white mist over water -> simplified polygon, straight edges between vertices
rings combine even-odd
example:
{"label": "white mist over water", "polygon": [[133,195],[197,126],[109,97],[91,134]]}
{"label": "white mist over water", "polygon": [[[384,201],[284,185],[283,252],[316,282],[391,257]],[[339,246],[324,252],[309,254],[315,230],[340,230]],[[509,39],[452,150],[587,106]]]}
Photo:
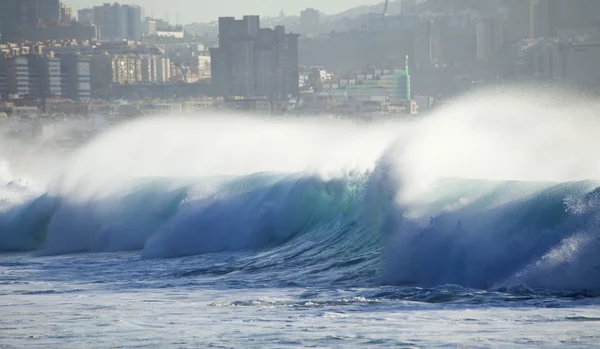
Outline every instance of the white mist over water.
{"label": "white mist over water", "polygon": [[[460,99],[440,108],[426,117],[383,124],[363,125],[334,121],[300,120],[279,120],[223,115],[195,117],[167,117],[138,119],[117,127],[91,141],[66,158],[64,152],[45,149],[43,145],[7,143],[2,135],[0,142],[5,150],[10,145],[10,170],[19,169],[18,174],[42,182],[49,182],[49,191],[59,195],[78,196],[100,195],[119,190],[123,182],[140,177],[194,177],[244,175],[263,171],[284,172],[308,171],[330,177],[354,170],[367,171],[382,157],[393,167],[403,199],[416,198],[431,188],[437,179],[449,177],[501,180],[544,181],[565,181],[587,179],[600,179],[600,163],[594,160],[600,143],[597,133],[600,129],[599,104],[591,99],[548,90],[516,88],[484,91]],[[22,156],[14,156],[20,149]]]}
{"label": "white mist over water", "polygon": [[389,150],[387,161],[393,165],[402,186],[402,200],[417,198],[425,191],[430,190],[437,179],[453,177],[475,179],[531,181],[554,181],[558,182],[591,179],[600,179],[600,163],[596,153],[600,146],[600,103],[585,97],[567,94],[562,91],[551,91],[536,89],[493,89],[467,96],[439,109],[412,127],[406,138],[400,140],[393,150]]}
{"label": "white mist over water", "polygon": [[[519,90],[515,91],[491,90],[463,98],[437,111],[412,127],[408,135],[387,152],[382,163],[396,200],[394,209],[383,229],[393,238],[388,244],[384,280],[389,283],[425,285],[458,284],[481,288],[520,283],[543,288],[598,288],[600,260],[593,253],[600,242],[598,218],[600,211],[595,203],[600,175],[600,164],[596,155],[600,142],[597,134],[600,129],[600,105],[587,98],[550,93],[543,94]],[[576,212],[572,203],[589,207],[583,212]]]}
{"label": "white mist over water", "polygon": [[54,188],[57,193],[72,195],[99,194],[105,191],[104,184],[114,185],[116,181],[145,177],[185,178],[246,175],[261,172],[312,172],[326,177],[341,175],[347,171],[358,170],[363,171],[372,167],[383,152],[401,134],[402,129],[381,125],[362,126],[344,122],[317,122],[313,120],[275,120],[218,115],[211,117],[194,118],[170,117],[141,119],[126,124],[96,139],[76,152],[68,161]]}

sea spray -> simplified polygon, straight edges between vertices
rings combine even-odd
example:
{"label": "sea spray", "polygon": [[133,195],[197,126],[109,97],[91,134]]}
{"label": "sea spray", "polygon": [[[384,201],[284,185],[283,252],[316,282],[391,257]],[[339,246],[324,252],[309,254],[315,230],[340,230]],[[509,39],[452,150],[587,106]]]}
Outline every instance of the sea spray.
{"label": "sea spray", "polygon": [[[409,133],[386,153],[385,168],[394,192],[395,204],[381,228],[393,237],[388,246],[383,279],[385,283],[419,285],[457,284],[486,289],[510,279],[509,283],[520,283],[543,287],[567,288],[585,284],[598,289],[597,268],[600,261],[590,260],[588,251],[598,244],[600,234],[595,218],[595,208],[585,213],[573,211],[566,200],[582,200],[599,185],[598,181],[586,181],[600,178],[600,165],[594,160],[600,141],[594,134],[600,129],[600,122],[597,118],[598,106],[585,98],[557,93],[538,94],[522,90],[523,96],[498,88],[462,98],[436,112],[413,127]],[[587,265],[576,278],[560,278],[574,265]],[[585,283],[584,273],[592,278]]]}
{"label": "sea spray", "polygon": [[1,216],[0,247],[4,250],[36,250],[43,254],[140,250],[143,258],[166,258],[227,251],[258,251],[250,267],[265,273],[277,271],[282,278],[299,278],[345,283],[355,286],[387,284],[425,286],[456,284],[479,288],[493,288],[517,284],[558,289],[587,287],[597,290],[598,262],[593,252],[598,245],[597,207],[590,198],[598,186],[600,167],[593,161],[599,123],[593,117],[599,108],[579,98],[579,111],[551,95],[509,93],[495,90],[460,99],[422,119],[361,126],[343,123],[302,120],[270,120],[220,115],[197,118],[154,118],[135,120],[107,132],[54,163],[45,181],[47,187],[32,198],[13,201]]}

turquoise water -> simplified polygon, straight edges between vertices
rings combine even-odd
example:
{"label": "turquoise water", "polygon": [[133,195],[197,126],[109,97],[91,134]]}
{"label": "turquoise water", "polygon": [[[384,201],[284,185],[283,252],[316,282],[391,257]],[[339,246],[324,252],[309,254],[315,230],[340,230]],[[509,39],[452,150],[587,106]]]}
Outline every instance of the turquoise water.
{"label": "turquoise water", "polygon": [[117,195],[83,201],[44,194],[4,212],[0,244],[5,252],[0,256],[1,344],[6,347],[301,347],[518,347],[594,347],[598,340],[597,326],[600,321],[597,212],[596,182],[542,183],[481,181],[451,179],[440,181],[434,190],[409,206],[394,202],[388,192],[394,187],[375,171],[327,180],[305,173],[258,173],[250,176],[179,180],[151,178],[131,183]]}

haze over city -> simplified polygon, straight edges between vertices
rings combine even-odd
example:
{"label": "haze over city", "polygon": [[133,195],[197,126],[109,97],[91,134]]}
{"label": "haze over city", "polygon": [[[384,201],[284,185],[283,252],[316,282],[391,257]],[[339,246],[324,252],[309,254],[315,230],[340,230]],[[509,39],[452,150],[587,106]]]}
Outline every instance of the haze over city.
{"label": "haze over city", "polygon": [[[254,14],[262,16],[278,16],[282,10],[288,15],[298,15],[300,11],[308,7],[317,8],[324,13],[333,14],[357,6],[381,3],[381,0],[328,0],[324,1],[310,0],[289,0],[285,1],[267,0],[225,0],[212,2],[192,0],[172,0],[168,1],[158,0],[134,0],[129,2],[141,6],[146,10],[146,14],[166,19],[167,13],[171,22],[175,23],[177,15],[179,15],[180,24],[213,21],[220,16],[241,16],[245,14]],[[98,1],[92,0],[73,0],[68,3],[76,9],[98,5]]]}

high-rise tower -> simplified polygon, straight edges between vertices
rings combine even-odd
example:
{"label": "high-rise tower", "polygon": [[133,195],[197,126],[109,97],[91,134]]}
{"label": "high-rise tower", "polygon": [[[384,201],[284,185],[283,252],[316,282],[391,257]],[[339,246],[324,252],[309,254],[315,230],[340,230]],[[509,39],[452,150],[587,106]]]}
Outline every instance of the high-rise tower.
{"label": "high-rise tower", "polygon": [[273,29],[267,28],[260,28],[259,16],[245,16],[240,21],[232,17],[219,17],[219,47],[211,49],[211,75],[214,95],[227,99],[234,98],[258,98],[283,99],[299,95],[298,80],[298,34],[286,34],[284,26],[279,26]]}

